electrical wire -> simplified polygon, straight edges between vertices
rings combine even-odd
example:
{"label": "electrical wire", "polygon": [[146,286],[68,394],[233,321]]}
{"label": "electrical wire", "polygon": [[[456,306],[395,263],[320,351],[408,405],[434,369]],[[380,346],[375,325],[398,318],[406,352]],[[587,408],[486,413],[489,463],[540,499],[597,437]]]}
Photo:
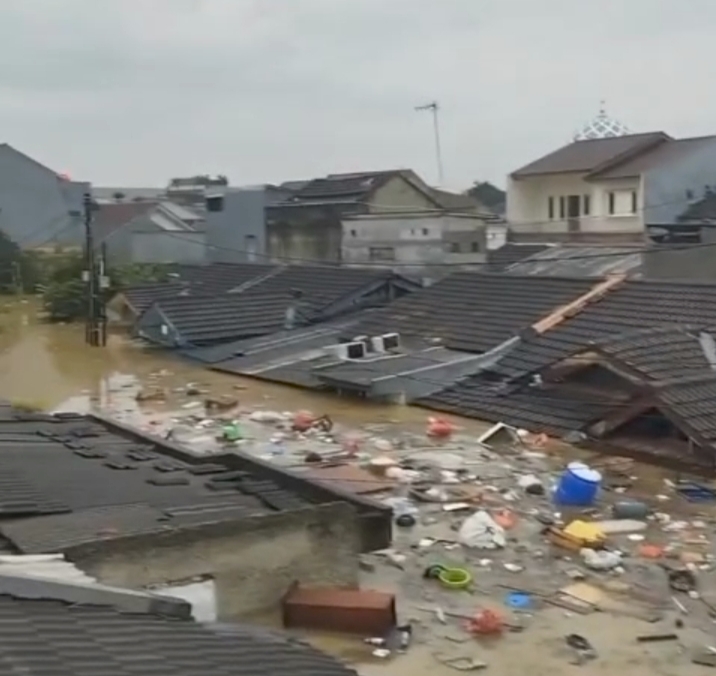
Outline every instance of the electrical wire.
{"label": "electrical wire", "polygon": [[[295,256],[277,256],[231,247],[215,245],[207,242],[184,237],[174,232],[166,231],[166,235],[188,243],[208,249],[230,252],[270,261],[292,262],[327,267],[335,267],[341,265],[341,261],[332,262]],[[555,261],[564,262],[594,259],[616,258],[634,254],[652,254],[664,251],[656,247],[636,247],[624,246],[622,251],[586,254],[567,257],[541,257],[528,262],[544,263]],[[350,267],[361,268],[373,267],[385,270],[399,268],[422,268],[429,264],[424,262],[408,263],[388,261],[384,262],[367,261]],[[397,211],[410,209],[412,213],[445,213],[445,211],[417,207],[394,205],[377,205],[364,202],[356,202],[387,211],[392,208]],[[462,269],[489,266],[490,262],[461,263],[449,262],[431,264],[443,268],[455,267]],[[668,252],[716,246],[716,243],[700,243],[669,246]],[[648,210],[678,204],[691,203],[687,198],[642,208],[633,214],[644,213]],[[543,221],[535,221],[528,223],[521,223],[518,225],[528,227],[560,222],[558,219]],[[593,215],[581,218],[589,218],[602,219],[606,217]]]}

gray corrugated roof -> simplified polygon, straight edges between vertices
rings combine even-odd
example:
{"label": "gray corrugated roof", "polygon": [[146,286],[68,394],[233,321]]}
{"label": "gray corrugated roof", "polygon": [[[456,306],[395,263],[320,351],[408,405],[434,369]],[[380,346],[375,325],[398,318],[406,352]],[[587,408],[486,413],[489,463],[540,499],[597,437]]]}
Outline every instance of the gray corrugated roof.
{"label": "gray corrugated roof", "polygon": [[589,173],[618,159],[657,145],[671,137],[661,132],[637,134],[573,142],[513,172],[512,177],[519,178],[554,173],[581,172]]}
{"label": "gray corrugated roof", "polygon": [[642,255],[642,247],[586,246],[575,246],[569,245],[548,247],[506,267],[504,271],[511,274],[563,277],[590,277],[597,278],[613,273],[626,273],[633,277],[641,275]]}

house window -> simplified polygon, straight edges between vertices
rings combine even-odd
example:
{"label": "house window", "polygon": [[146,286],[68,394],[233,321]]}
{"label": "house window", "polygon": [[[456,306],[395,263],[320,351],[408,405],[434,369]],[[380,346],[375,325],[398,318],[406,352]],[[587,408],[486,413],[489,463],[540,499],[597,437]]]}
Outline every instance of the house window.
{"label": "house window", "polygon": [[369,257],[370,261],[395,261],[395,249],[392,247],[369,247]]}
{"label": "house window", "polygon": [[357,231],[355,229],[351,229],[350,232],[351,237],[356,238],[357,236]]}
{"label": "house window", "polygon": [[608,193],[607,211],[609,215],[623,216],[635,214],[638,209],[638,195],[636,191],[626,190],[613,191]]}
{"label": "house window", "polygon": [[559,201],[559,215],[560,219],[564,219],[566,215],[566,200],[564,196],[560,196]]}
{"label": "house window", "polygon": [[460,253],[460,244],[457,242],[451,242],[449,243],[448,244],[448,251],[451,253]]}
{"label": "house window", "polygon": [[554,198],[555,197],[552,196],[548,197],[548,216],[549,220],[553,220],[555,215],[554,210]]}
{"label": "house window", "polygon": [[224,200],[223,196],[214,196],[212,197],[206,197],[206,210],[213,213],[224,212]]}
{"label": "house window", "polygon": [[582,213],[586,216],[590,215],[591,211],[591,200],[590,195],[584,195],[583,198],[583,208]]}
{"label": "house window", "polygon": [[428,228],[423,228],[422,230],[422,234],[423,236],[427,236],[429,235],[429,231]]}
{"label": "house window", "polygon": [[471,251],[474,253],[478,253],[480,249],[479,246],[479,242],[472,242],[471,245]]}

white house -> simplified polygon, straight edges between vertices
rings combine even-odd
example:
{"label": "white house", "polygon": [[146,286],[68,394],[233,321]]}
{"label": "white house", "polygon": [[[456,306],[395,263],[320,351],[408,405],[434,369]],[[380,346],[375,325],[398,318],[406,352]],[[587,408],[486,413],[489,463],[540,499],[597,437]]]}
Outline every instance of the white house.
{"label": "white house", "polygon": [[675,139],[662,132],[655,132],[575,141],[513,172],[508,179],[506,214],[512,241],[644,241],[646,228],[651,225],[672,224],[691,202],[703,196],[704,186],[716,184],[716,136],[682,139]]}

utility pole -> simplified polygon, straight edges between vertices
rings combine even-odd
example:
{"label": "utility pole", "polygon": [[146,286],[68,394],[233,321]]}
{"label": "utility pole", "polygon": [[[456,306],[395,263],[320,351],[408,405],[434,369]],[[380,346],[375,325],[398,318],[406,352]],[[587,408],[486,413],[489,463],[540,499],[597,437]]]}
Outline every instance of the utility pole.
{"label": "utility pole", "polygon": [[439,115],[440,106],[436,100],[428,104],[416,107],[415,111],[421,112],[426,111],[432,112],[433,120],[436,160],[438,175],[438,182],[441,187],[444,183],[444,178],[442,157],[440,136]]}
{"label": "utility pole", "polygon": [[103,303],[101,297],[100,281],[95,253],[92,229],[92,220],[93,202],[90,194],[86,193],[83,198],[85,233],[85,254],[86,268],[83,273],[83,280],[87,285],[86,339],[87,345],[98,346],[105,344],[102,339],[101,320]]}

